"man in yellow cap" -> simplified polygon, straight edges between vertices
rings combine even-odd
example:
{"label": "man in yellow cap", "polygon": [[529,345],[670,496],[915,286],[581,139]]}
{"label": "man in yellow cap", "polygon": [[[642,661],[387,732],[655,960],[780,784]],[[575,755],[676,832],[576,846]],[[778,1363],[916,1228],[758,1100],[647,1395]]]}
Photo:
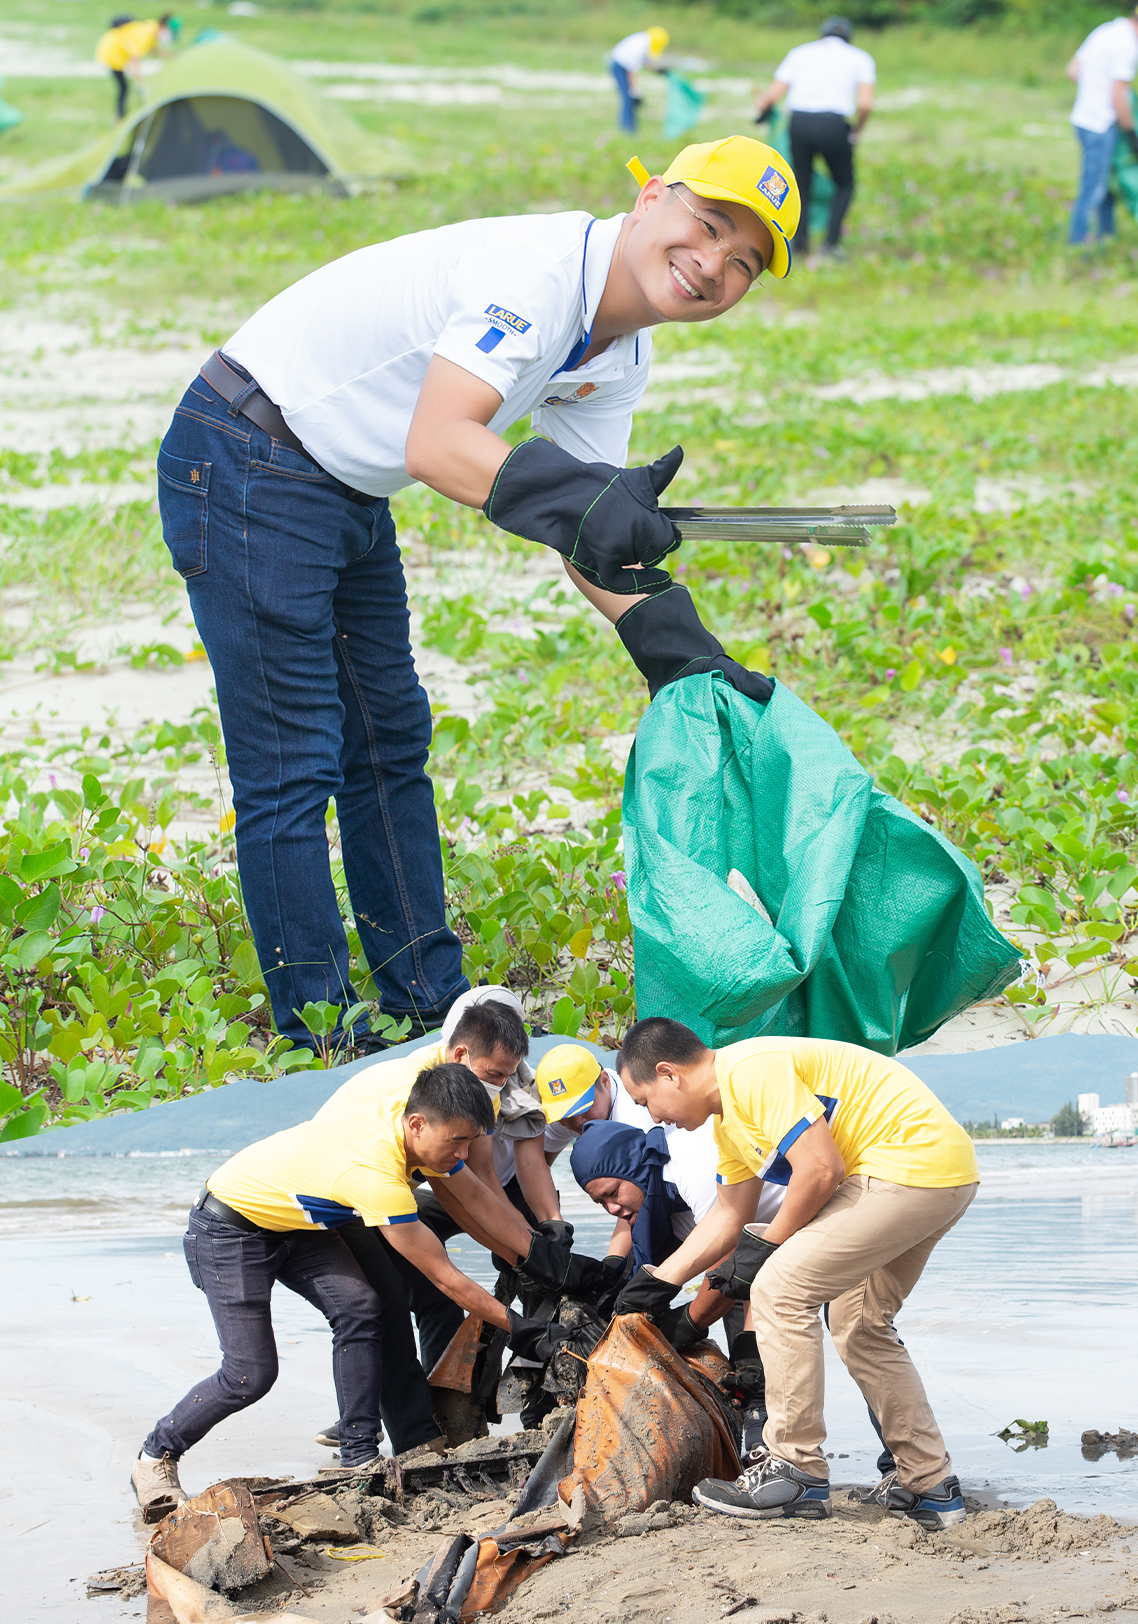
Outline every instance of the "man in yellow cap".
{"label": "man in yellow cap", "polygon": [[[729,659],[660,564],[680,539],[657,500],[683,460],[678,447],[649,467],[624,468],[634,412],[648,380],[652,328],[666,322],[703,323],[731,311],[764,274],[785,277],[800,205],[790,165],[764,143],[738,136],[686,147],[662,177],[635,167],[641,190],[629,212],[600,220],[583,211],[460,222],[359,249],[303,278],[251,317],[192,381],[158,452],[159,500],[165,537],[213,668],[232,784],[242,892],[279,1032],[300,1044],[313,1044],[297,1013],[309,1002],[343,1002],[352,982],[347,941],[330,866],[324,819],[334,796],[351,905],[367,962],[388,1014],[410,1017],[413,1036],[432,1028],[466,988],[458,940],[448,927],[433,790],[424,769],[431,736],[431,708],[413,664],[404,578],[388,497],[417,480],[518,535],[561,552],[572,581],[611,620],[654,694],[666,681],[713,668],[760,703],[772,685]],[[527,415],[539,437],[512,447],[502,435]]]}
{"label": "man in yellow cap", "polygon": [[618,90],[618,125],[621,130],[632,134],[637,129],[637,114],[642,102],[639,92],[639,74],[647,67],[662,72],[661,59],[670,41],[670,35],[664,27],[654,26],[626,36],[614,46],[608,57],[609,66]]}

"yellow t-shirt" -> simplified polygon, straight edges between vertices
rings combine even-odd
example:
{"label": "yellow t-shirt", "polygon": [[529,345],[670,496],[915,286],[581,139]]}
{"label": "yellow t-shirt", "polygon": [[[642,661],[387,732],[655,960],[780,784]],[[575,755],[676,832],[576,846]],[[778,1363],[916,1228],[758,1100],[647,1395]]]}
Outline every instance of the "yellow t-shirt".
{"label": "yellow t-shirt", "polygon": [[979,1182],[973,1141],[921,1080],[897,1061],[848,1043],[804,1038],[759,1038],[732,1044],[716,1052],[716,1070],[723,1110],[714,1130],[719,1153],[718,1183],[735,1184],[752,1177],[787,1184],[791,1170],[785,1153],[803,1131],[824,1114],[849,1176],[863,1174],[909,1187],[950,1188]]}
{"label": "yellow t-shirt", "polygon": [[257,1142],[234,1156],[207,1180],[207,1189],[260,1227],[276,1232],[312,1229],[333,1229],[358,1217],[371,1226],[413,1222],[418,1218],[411,1177],[415,1171],[431,1177],[451,1177],[466,1165],[461,1161],[446,1174],[424,1167],[408,1169],[401,1121],[413,1079],[376,1092],[371,1101],[350,1110],[329,1113],[327,1105],[311,1120]]}
{"label": "yellow t-shirt", "polygon": [[[446,1044],[440,1043],[384,1060],[379,1060],[357,1072],[332,1094],[313,1119],[319,1122],[330,1116],[365,1107],[373,1107],[393,1090],[402,1090],[404,1105],[418,1074],[446,1062]],[[497,1117],[501,1105],[500,1091],[482,1084],[491,1100]]]}
{"label": "yellow t-shirt", "polygon": [[109,30],[102,35],[96,45],[95,58],[113,70],[122,72],[130,60],[143,58],[153,51],[158,42],[159,22],[153,19],[134,21]]}

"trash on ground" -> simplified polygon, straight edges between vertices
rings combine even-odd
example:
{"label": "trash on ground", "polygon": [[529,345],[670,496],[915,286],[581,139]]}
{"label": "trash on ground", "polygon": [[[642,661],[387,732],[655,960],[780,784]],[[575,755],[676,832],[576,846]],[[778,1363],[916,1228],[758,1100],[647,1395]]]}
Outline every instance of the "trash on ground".
{"label": "trash on ground", "polygon": [[288,1504],[275,1506],[271,1514],[279,1521],[291,1528],[302,1537],[359,1542],[361,1537],[361,1530],[338,1502],[328,1494],[318,1491]]}
{"label": "trash on ground", "polygon": [[1023,1419],[1016,1419],[995,1435],[1009,1444],[1015,1452],[1021,1452],[1028,1448],[1046,1448],[1049,1442],[1047,1421],[1030,1422]]}
{"label": "trash on ground", "polygon": [[[158,1525],[149,1545],[151,1554],[206,1588],[230,1590],[250,1585],[267,1576],[273,1566],[271,1549],[260,1531],[257,1506],[248,1488],[223,1481],[182,1503]],[[358,1529],[350,1536],[359,1539]]]}
{"label": "trash on ground", "polygon": [[1091,1461],[1100,1460],[1105,1453],[1115,1452],[1120,1459],[1126,1459],[1138,1454],[1138,1434],[1121,1427],[1116,1434],[1104,1433],[1095,1429],[1086,1430],[1081,1435],[1081,1451],[1084,1458]]}

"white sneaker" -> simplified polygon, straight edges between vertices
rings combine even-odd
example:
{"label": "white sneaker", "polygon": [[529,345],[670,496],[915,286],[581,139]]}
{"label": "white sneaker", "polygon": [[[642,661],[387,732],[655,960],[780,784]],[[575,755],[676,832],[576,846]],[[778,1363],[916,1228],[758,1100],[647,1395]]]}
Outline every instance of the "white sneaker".
{"label": "white sneaker", "polygon": [[131,1480],[137,1500],[148,1521],[158,1521],[188,1498],[179,1481],[177,1461],[166,1453],[158,1460],[141,1453],[132,1468]]}

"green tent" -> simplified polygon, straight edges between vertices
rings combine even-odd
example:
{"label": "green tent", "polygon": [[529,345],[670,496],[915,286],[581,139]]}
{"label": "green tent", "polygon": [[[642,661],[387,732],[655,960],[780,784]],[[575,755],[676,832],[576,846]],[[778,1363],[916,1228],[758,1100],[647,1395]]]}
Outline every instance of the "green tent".
{"label": "green tent", "polygon": [[243,45],[222,39],[190,48],[149,81],[149,100],[97,142],[65,158],[50,161],[0,189],[0,199],[30,198],[62,192],[123,202],[153,197],[175,202],[198,200],[221,193],[269,188],[286,191],[319,187],[345,196],[353,181],[389,176],[407,167],[396,147],[373,138],[339,108],[277,58]]}

